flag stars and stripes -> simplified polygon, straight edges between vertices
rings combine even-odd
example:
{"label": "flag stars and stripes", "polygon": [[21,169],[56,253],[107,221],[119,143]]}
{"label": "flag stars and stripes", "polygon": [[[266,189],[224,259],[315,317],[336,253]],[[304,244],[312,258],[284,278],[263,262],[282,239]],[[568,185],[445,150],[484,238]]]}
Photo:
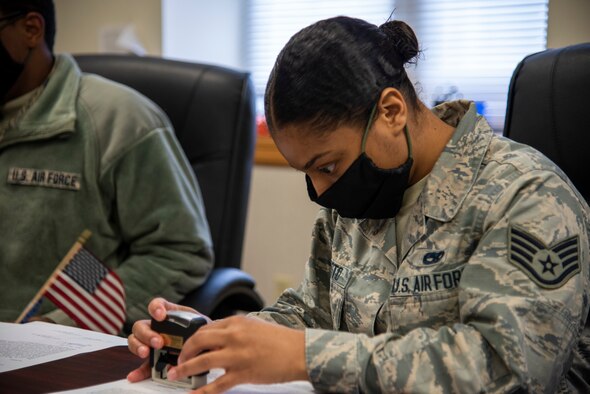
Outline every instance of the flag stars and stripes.
{"label": "flag stars and stripes", "polygon": [[89,252],[86,249],[82,248],[75,256],[72,262],[65,267],[64,272],[85,290],[90,293],[94,292],[101,281],[109,272],[105,266],[100,263],[97,265],[97,259]]}
{"label": "flag stars and stripes", "polygon": [[107,268],[93,255],[81,245],[68,263],[57,275],[46,291],[45,295],[60,308],[82,328],[113,334],[117,334],[121,331],[125,318],[125,294],[123,284],[114,271]]}

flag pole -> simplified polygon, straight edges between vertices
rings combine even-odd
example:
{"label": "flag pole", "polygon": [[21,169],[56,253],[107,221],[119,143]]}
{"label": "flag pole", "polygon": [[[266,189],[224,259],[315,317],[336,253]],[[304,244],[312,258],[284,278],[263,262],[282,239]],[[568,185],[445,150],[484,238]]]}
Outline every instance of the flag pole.
{"label": "flag pole", "polygon": [[72,259],[73,257],[87,241],[91,237],[91,232],[88,230],[84,230],[73,245],[41,288],[29,303],[20,315],[16,320],[15,323],[21,323],[30,311],[37,303],[51,285],[57,276]]}

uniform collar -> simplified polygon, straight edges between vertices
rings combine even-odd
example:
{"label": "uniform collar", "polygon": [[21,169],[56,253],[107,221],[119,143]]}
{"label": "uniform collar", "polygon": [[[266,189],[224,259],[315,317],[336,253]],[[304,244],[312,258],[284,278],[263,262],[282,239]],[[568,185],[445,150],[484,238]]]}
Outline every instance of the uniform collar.
{"label": "uniform collar", "polygon": [[476,113],[475,103],[464,100],[459,100],[442,104],[434,108],[433,112],[442,120],[456,129],[436,163],[428,178],[423,194],[424,202],[423,207],[425,215],[434,219],[445,222],[449,221],[455,216],[476,180],[482,163],[493,135],[493,131],[485,119]]}
{"label": "uniform collar", "polygon": [[45,88],[41,94],[14,127],[8,130],[0,144],[0,148],[20,142],[38,140],[73,132],[76,119],[76,99],[78,95],[81,72],[71,56],[63,54],[56,56],[54,68],[49,75]]}

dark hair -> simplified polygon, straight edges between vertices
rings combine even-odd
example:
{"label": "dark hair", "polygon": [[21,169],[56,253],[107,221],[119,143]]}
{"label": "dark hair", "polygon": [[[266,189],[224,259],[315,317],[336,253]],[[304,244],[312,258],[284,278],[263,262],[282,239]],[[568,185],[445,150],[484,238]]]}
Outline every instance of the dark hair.
{"label": "dark hair", "polygon": [[320,133],[332,130],[343,124],[365,124],[383,89],[390,86],[399,89],[412,108],[418,108],[418,100],[413,86],[404,69],[405,64],[414,62],[419,52],[417,39],[411,28],[402,21],[390,21],[378,27],[363,20],[340,16],[316,22],[300,31],[291,38],[278,56],[270,75],[265,94],[265,109],[266,119],[271,133],[280,127],[291,124],[303,124],[312,132]]}
{"label": "dark hair", "polygon": [[4,15],[22,12],[24,13],[33,12],[37,12],[43,16],[45,24],[45,30],[44,35],[46,44],[49,50],[53,53],[56,30],[55,12],[53,0],[0,0],[0,9]]}

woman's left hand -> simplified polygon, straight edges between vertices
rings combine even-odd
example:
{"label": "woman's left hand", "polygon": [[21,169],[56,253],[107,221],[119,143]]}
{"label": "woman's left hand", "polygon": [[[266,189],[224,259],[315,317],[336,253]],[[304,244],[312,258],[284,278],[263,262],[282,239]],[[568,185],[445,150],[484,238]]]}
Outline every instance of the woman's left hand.
{"label": "woman's left hand", "polygon": [[225,373],[213,382],[194,391],[195,394],[210,394],[223,392],[238,384],[247,383],[257,383],[262,384],[279,383],[297,380],[308,380],[305,359],[305,339],[303,331],[289,328],[250,317],[234,316],[225,319],[214,321],[202,327],[184,344],[178,359],[178,366],[170,369],[167,374],[168,379],[172,380],[202,373],[217,368],[225,369]]}

